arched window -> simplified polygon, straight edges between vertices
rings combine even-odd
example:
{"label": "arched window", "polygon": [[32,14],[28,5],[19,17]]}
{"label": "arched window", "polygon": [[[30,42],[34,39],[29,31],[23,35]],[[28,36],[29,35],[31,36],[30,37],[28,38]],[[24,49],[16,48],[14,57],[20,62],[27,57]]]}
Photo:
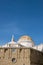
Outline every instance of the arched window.
{"label": "arched window", "polygon": [[15,52],[17,50],[13,48],[12,47],[12,52]]}

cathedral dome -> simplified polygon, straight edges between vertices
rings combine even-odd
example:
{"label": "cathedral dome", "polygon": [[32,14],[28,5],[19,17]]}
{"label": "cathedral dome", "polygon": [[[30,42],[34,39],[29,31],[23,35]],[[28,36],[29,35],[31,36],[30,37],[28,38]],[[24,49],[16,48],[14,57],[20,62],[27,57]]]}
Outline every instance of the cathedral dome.
{"label": "cathedral dome", "polygon": [[21,39],[20,37],[19,42],[24,41],[28,40],[26,41],[32,41],[31,37],[24,35],[26,36],[21,36]]}
{"label": "cathedral dome", "polygon": [[34,43],[31,37],[26,35],[25,36],[21,36],[19,40],[18,41],[19,44],[24,45],[22,46],[30,47],[34,46]]}

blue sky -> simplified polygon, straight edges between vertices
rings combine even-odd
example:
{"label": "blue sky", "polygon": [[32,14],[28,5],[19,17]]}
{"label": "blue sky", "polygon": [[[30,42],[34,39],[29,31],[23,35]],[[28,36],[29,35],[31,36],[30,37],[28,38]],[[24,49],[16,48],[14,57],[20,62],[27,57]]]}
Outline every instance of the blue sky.
{"label": "blue sky", "polygon": [[15,40],[17,41],[18,40],[20,36],[24,35],[28,35],[28,36],[32,37],[33,41],[34,39],[35,44],[38,44],[43,43],[43,0],[0,0],[0,45],[5,44],[5,43],[10,41],[12,35],[14,35]]}

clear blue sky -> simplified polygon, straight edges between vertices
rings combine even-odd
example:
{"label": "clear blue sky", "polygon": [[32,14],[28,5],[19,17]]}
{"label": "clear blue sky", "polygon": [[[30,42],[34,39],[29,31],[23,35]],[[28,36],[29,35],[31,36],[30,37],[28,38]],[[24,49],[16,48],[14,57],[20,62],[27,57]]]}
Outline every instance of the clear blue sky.
{"label": "clear blue sky", "polygon": [[14,35],[15,40],[17,41],[18,40],[20,36],[24,35],[28,35],[28,36],[32,37],[33,41],[34,39],[35,44],[43,43],[43,0],[0,0],[0,45],[5,44],[5,43],[10,41],[12,35]]}

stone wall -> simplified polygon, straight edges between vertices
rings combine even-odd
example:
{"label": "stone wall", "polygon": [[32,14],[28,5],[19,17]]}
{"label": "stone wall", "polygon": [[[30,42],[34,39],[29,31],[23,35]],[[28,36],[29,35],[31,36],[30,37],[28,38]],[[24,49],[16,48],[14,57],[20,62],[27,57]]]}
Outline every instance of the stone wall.
{"label": "stone wall", "polygon": [[33,49],[25,48],[0,48],[0,65],[43,65],[43,53]]}
{"label": "stone wall", "polygon": [[31,49],[30,54],[30,65],[43,65],[43,53],[34,49]]}
{"label": "stone wall", "polygon": [[0,48],[0,65],[30,65],[30,49],[26,48],[28,49],[24,48]]}

